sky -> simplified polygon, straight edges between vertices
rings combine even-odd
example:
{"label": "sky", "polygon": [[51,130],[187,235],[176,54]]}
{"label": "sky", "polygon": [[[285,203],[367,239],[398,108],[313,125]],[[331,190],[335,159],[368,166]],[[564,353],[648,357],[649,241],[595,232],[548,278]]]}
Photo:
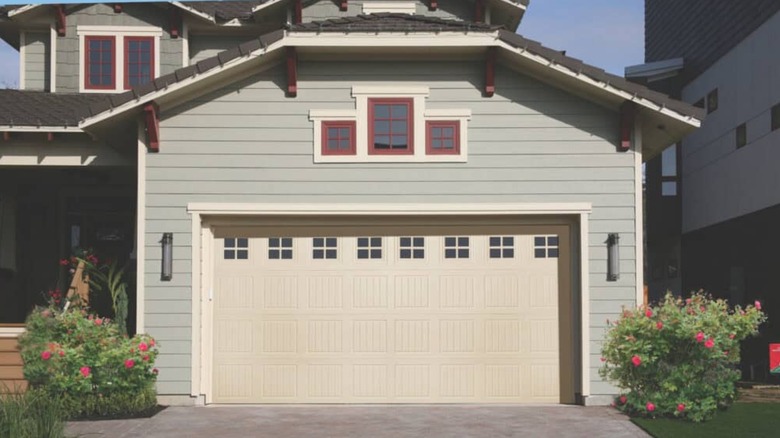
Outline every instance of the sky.
{"label": "sky", "polygon": [[[642,63],[644,42],[643,0],[532,0],[518,31],[521,35],[540,42],[545,46],[558,50],[565,50],[567,54],[618,75],[622,76],[624,67]],[[18,52],[0,40],[0,88],[16,88],[18,83],[19,59]],[[44,3],[62,3],[47,1]]]}

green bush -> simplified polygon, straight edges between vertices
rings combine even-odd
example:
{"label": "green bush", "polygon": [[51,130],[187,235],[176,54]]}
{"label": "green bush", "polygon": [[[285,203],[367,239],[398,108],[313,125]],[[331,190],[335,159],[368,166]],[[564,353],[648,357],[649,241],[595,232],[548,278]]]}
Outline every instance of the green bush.
{"label": "green bush", "polygon": [[709,419],[718,409],[727,407],[735,398],[735,384],[741,375],[736,368],[740,357],[740,341],[757,333],[758,327],[766,318],[758,301],[752,306],[730,308],[725,300],[714,300],[700,292],[685,300],[668,294],[658,306],[624,311],[620,319],[609,325],[602,351],[604,365],[600,370],[600,375],[616,384],[625,393],[616,398],[615,406],[631,415],[652,417],[669,416],[697,421]]}
{"label": "green bush", "polygon": [[64,413],[58,401],[50,397],[47,393],[37,390],[31,390],[23,394],[0,394],[0,438],[60,438],[65,436],[64,429]]}
{"label": "green bush", "polygon": [[124,407],[119,411],[128,416],[136,415],[154,408],[156,404],[154,385],[157,373],[154,363],[158,353],[158,348],[153,338],[145,335],[138,335],[132,338],[121,335],[118,327],[113,321],[87,314],[84,310],[59,310],[48,308],[34,310],[26,321],[26,333],[20,337],[21,354],[24,360],[24,375],[32,387],[42,390],[57,400],[61,400],[67,417],[71,419],[105,415],[116,415],[116,409],[111,403],[121,403]]}

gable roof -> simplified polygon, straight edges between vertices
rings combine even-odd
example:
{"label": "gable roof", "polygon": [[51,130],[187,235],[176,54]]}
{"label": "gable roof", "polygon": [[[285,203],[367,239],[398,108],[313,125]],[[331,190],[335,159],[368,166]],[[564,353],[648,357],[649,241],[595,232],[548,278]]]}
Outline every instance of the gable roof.
{"label": "gable roof", "polygon": [[488,25],[403,14],[385,13],[346,18],[292,26],[287,30],[275,31],[187,67],[182,68],[124,93],[81,101],[78,114],[84,116],[78,125],[84,129],[139,107],[148,102],[162,98],[251,61],[262,59],[284,47],[320,47],[331,44],[335,47],[354,47],[373,48],[379,41],[366,37],[383,32],[384,44],[394,44],[398,47],[425,47],[428,51],[438,47],[499,47],[510,60],[518,60],[542,73],[542,79],[554,84],[574,84],[593,98],[608,100],[613,105],[630,100],[654,118],[647,123],[648,130],[671,125],[676,131],[655,133],[654,141],[679,137],[699,126],[705,114],[703,110],[609,73],[507,30]]}

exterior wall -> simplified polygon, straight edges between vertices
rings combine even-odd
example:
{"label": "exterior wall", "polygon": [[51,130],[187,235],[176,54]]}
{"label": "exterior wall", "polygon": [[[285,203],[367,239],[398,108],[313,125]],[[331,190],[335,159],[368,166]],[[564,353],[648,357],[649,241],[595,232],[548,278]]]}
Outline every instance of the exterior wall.
{"label": "exterior wall", "polygon": [[[624,306],[636,305],[635,153],[616,153],[618,114],[502,67],[497,70],[497,95],[485,99],[474,85],[482,82],[483,62],[336,63],[300,62],[297,99],[287,98],[278,84],[284,83],[285,71],[280,65],[161,114],[161,152],[146,155],[145,329],[161,341],[159,388],[160,394],[189,394],[191,387],[191,219],[185,208],[190,202],[273,203],[375,203],[590,202],[593,206],[589,228],[591,395],[614,394],[613,388],[598,377],[600,345],[608,318],[614,319]],[[340,164],[313,164],[313,126],[307,115],[311,109],[352,109],[355,104],[350,92],[353,85],[393,83],[430,86],[429,108],[470,108],[473,114],[469,126],[468,163]],[[608,232],[621,233],[621,279],[616,282],[606,282],[606,242]],[[160,282],[160,239],[163,232],[174,232],[174,272],[172,282]]]}
{"label": "exterior wall", "polygon": [[51,61],[50,52],[50,32],[24,32],[24,46],[22,50],[24,51],[24,81],[23,88],[29,90],[50,90],[50,65]]}
{"label": "exterior wall", "polygon": [[257,37],[258,36],[227,36],[205,35],[189,35],[189,47],[190,65],[205,59],[212,57],[223,51],[236,47],[242,43]]}
{"label": "exterior wall", "polygon": [[[771,106],[780,103],[780,59],[773,55],[780,32],[780,13],[775,15],[683,90],[683,99],[689,102],[697,101],[713,89],[719,89],[719,108],[708,115],[701,128],[683,141],[682,159],[683,233],[763,209],[780,203],[779,183],[776,163],[780,161],[780,150],[776,147],[780,139],[780,130],[771,132]],[[747,124],[748,144],[741,149],[736,149],[735,128],[743,123]]]}
{"label": "exterior wall", "polygon": [[[338,6],[335,2],[328,0],[321,0],[304,7],[303,12],[303,22],[308,22],[348,16],[355,16],[362,13],[364,3],[376,3],[376,0],[350,0],[348,3],[348,10],[343,12],[339,10]],[[445,1],[439,2],[439,6],[436,11],[428,11],[428,2],[419,0],[414,2],[416,5],[416,14],[436,17],[448,19],[456,19],[469,21],[473,20],[474,10],[474,5],[466,1]],[[389,3],[394,1],[381,0],[384,3]],[[409,1],[401,1],[401,3],[409,3]]]}
{"label": "exterior wall", "polygon": [[79,58],[84,55],[79,53],[79,38],[77,34],[77,26],[153,26],[161,28],[163,32],[159,46],[160,59],[158,76],[167,74],[182,66],[182,38],[170,39],[168,13],[166,9],[150,4],[136,4],[128,3],[123,5],[123,13],[115,13],[112,4],[98,4],[84,5],[68,10],[66,25],[66,37],[57,37],[57,45],[56,64],[57,78],[56,88],[57,92],[79,92]]}
{"label": "exterior wall", "polygon": [[686,68],[683,75],[685,82],[694,79],[740,42],[780,9],[780,3],[775,0],[645,0],[645,61],[649,62],[680,57],[685,59]]}

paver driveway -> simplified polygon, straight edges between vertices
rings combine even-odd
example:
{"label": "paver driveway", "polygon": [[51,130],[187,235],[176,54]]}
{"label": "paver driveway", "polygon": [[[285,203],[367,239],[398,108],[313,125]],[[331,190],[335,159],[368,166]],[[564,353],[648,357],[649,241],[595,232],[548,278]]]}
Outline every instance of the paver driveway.
{"label": "paver driveway", "polygon": [[71,436],[124,438],[133,437],[161,438],[166,437],[275,437],[306,438],[310,437],[367,438],[438,437],[600,437],[621,438],[649,436],[613,409],[598,407],[560,406],[484,406],[468,405],[446,406],[437,405],[371,406],[288,406],[204,407],[171,407],[149,419],[69,423],[68,430]]}

